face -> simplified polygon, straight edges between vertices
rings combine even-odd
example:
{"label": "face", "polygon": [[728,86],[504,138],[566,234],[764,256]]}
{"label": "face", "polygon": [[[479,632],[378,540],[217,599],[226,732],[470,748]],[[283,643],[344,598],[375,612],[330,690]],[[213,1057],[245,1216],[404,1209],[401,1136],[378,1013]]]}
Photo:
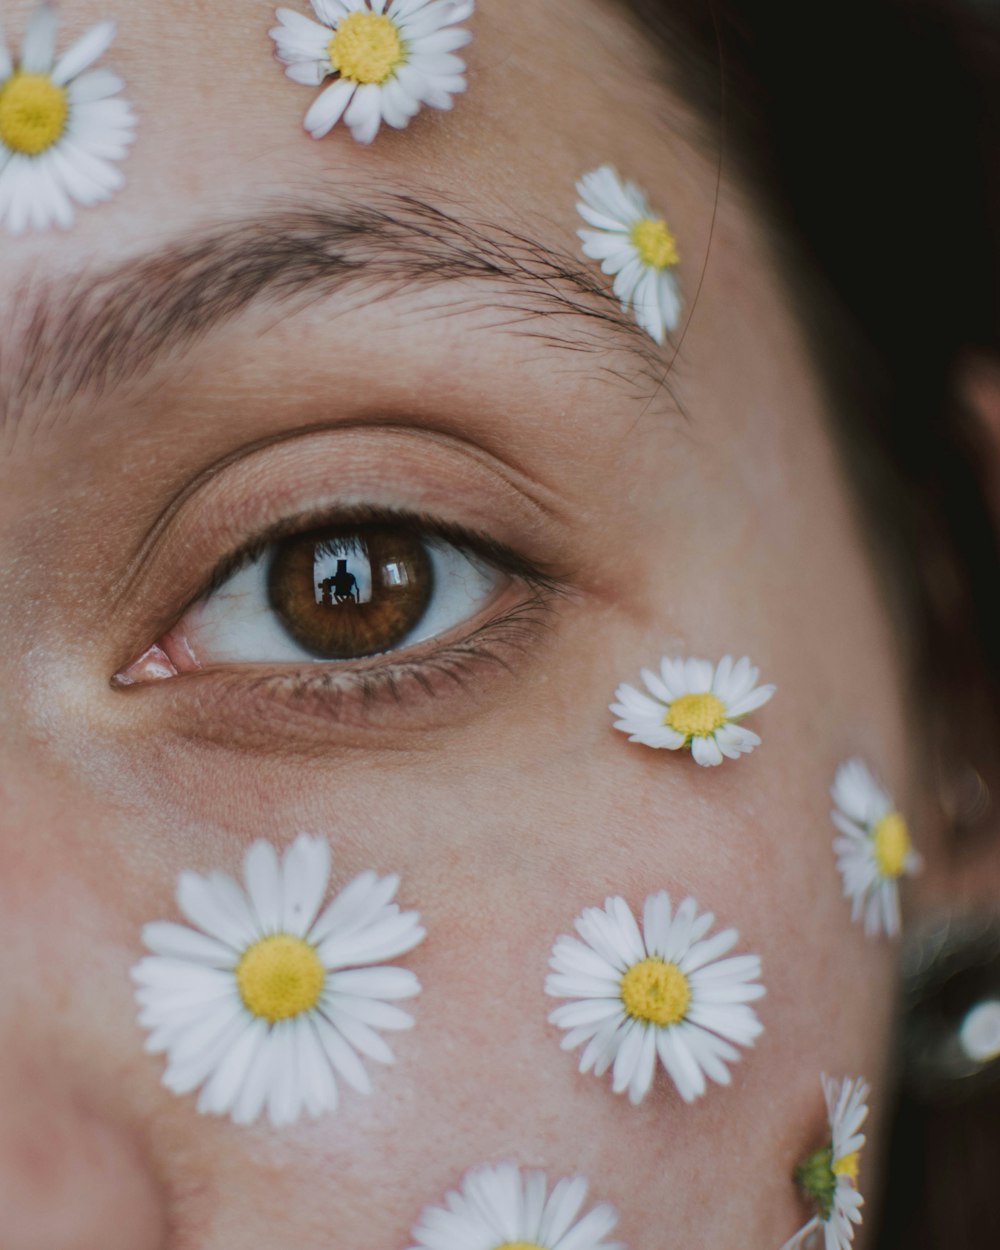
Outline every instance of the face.
{"label": "face", "polygon": [[[363,148],[341,126],[317,143],[300,126],[315,92],[288,80],[271,57],[268,5],[74,1],[62,14],[64,41],[109,15],[120,29],[105,62],[123,75],[140,121],[123,192],[64,232],[1,238],[4,438],[0,477],[0,717],[0,930],[2,941],[0,1192],[8,1250],[400,1246],[419,1213],[478,1163],[511,1159],[558,1177],[581,1173],[621,1214],[616,1236],[629,1246],[780,1245],[806,1218],[789,1173],[824,1138],[819,1073],[862,1073],[874,1082],[874,1118],[860,1182],[872,1189],[895,953],[851,923],[830,848],[829,787],[839,761],[864,755],[910,811],[918,801],[895,641],[827,430],[832,418],[757,217],[665,87],[648,41],[614,4],[483,2],[471,23],[468,94]],[[405,960],[424,986],[392,1067],[374,1068],[370,1098],[345,1090],[336,1113],[279,1130],[204,1116],[161,1086],[162,1058],[144,1052],[129,979],[146,921],[177,917],[174,888],[181,870],[239,872],[244,852],[259,837],[284,847],[303,829],[328,839],[336,888],[364,869],[401,874],[400,903],[420,909],[429,938]],[[762,1035],[722,1086],[688,1107],[663,1075],[636,1108],[562,1052],[543,989],[550,945],[582,909],[619,893],[636,909],[656,889],[694,897],[763,959]],[[667,655],[750,655],[778,693],[751,721],[764,745],[720,769],[627,742],[606,711],[616,686]],[[662,349],[620,313],[598,269],[578,254],[575,180],[606,161],[643,185],[679,239],[683,326]],[[22,31],[29,5],[3,0],[7,40]]]}

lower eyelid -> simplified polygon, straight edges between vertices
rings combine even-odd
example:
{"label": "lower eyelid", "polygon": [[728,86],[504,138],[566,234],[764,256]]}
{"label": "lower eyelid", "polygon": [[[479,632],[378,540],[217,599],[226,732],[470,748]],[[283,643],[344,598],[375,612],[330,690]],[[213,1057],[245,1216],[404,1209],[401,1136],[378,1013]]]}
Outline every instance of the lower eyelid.
{"label": "lower eyelid", "polygon": [[313,756],[334,749],[405,751],[432,746],[431,730],[450,734],[483,714],[486,699],[496,683],[513,676],[522,677],[521,668],[538,662],[538,647],[548,635],[560,595],[546,588],[522,588],[519,600],[457,642],[418,651],[412,658],[383,657],[363,668],[326,664],[299,666],[224,665],[189,673],[144,687],[154,699],[159,732],[175,732],[184,742],[209,744],[242,753]]}

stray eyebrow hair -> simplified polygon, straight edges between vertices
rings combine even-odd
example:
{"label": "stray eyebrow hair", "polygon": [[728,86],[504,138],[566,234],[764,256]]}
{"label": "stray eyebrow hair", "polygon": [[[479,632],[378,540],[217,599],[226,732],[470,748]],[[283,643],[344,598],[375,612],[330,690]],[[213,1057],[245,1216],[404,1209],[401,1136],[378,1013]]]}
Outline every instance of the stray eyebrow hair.
{"label": "stray eyebrow hair", "polygon": [[506,288],[501,324],[565,349],[608,353],[609,347],[628,347],[642,365],[638,372],[659,383],[664,364],[653,343],[622,308],[599,271],[570,255],[496,224],[471,222],[409,195],[381,194],[363,202],[278,206],[259,217],[220,224],[103,271],[22,284],[13,301],[17,327],[7,362],[0,355],[0,426],[6,426],[31,403],[66,403],[85,391],[99,395],[146,372],[161,357],[192,342],[260,300],[320,299],[361,283],[374,285],[383,295],[465,279],[488,280]]}

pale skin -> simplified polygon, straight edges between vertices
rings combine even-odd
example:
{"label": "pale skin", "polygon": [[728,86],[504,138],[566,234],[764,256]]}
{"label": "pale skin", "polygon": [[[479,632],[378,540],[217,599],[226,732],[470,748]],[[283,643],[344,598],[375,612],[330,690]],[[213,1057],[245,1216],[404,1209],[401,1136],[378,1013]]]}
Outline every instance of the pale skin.
{"label": "pale skin", "polygon": [[[926,874],[904,890],[906,925],[947,895],[940,836],[904,724],[909,706],[895,638],[828,431],[828,403],[752,209],[718,168],[717,152],[694,147],[689,116],[657,83],[648,47],[612,4],[484,2],[472,22],[468,96],[360,149],[343,127],[316,143],[300,127],[314,91],[287,80],[271,57],[269,5],[80,1],[63,6],[62,41],[110,15],[120,29],[106,63],[122,73],[140,121],[123,193],[64,233],[0,239],[5,293],[24,280],[61,291],[78,268],[120,265],[179,236],[298,201],[313,207],[411,193],[463,220],[507,228],[577,258],[574,180],[607,160],[643,185],[678,237],[685,331],[660,349],[608,324],[558,312],[524,322],[537,300],[477,277],[374,294],[362,287],[288,302],[262,299],[114,389],[9,406],[0,470],[0,852],[0,930],[4,951],[0,1033],[0,1191],[5,1250],[235,1250],[249,1245],[401,1249],[418,1214],[477,1163],[510,1159],[559,1177],[580,1172],[622,1213],[616,1235],[632,1249],[779,1245],[810,1215],[789,1181],[794,1163],[824,1140],[819,1074],[866,1075],[875,1092],[860,1186],[874,1196],[897,948],[851,925],[831,851],[828,788],[840,760],[863,754],[912,816]],[[281,1131],[205,1117],[161,1087],[162,1059],[143,1053],[128,976],[146,920],[177,918],[173,884],[182,869],[238,871],[245,847],[260,836],[284,846],[302,829],[330,839],[335,887],[366,867],[402,875],[401,902],[420,909],[430,937],[406,961],[424,985],[393,1068],[375,1068],[372,1097],[345,1092],[337,1113]],[[220,665],[122,691],[110,678],[172,628],[220,559],[266,525],[313,510],[360,504],[417,512],[485,533],[548,570],[565,591],[502,666],[471,661],[464,691],[447,681],[363,708],[250,683],[279,665]],[[714,911],[763,962],[762,1037],[721,1087],[688,1108],[662,1075],[637,1109],[561,1052],[542,989],[550,944],[582,908],[621,892],[634,907],[660,887]],[[719,656],[749,654],[779,692],[749,723],[765,740],[757,753],[714,769],[626,742],[605,710],[616,686],[666,654]],[[459,640],[525,595],[513,578],[447,637]],[[4,31],[18,38],[30,5],[4,0]],[[24,350],[11,304],[2,311],[4,352]]]}

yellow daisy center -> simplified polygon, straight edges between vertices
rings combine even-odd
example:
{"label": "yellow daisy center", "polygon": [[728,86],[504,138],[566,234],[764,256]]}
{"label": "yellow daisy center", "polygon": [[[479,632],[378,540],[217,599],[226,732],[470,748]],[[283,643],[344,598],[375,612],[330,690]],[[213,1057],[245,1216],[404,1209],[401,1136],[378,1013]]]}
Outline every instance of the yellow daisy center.
{"label": "yellow daisy center", "polygon": [[630,229],[629,238],[644,265],[660,270],[678,263],[679,257],[676,246],[676,242],[663,219],[646,218],[638,220]]}
{"label": "yellow daisy center", "polygon": [[69,108],[66,90],[52,82],[46,74],[15,72],[0,89],[0,140],[12,152],[33,156],[38,155],[50,148],[62,135],[68,115]]}
{"label": "yellow daisy center", "polygon": [[620,982],[621,999],[628,1015],[661,1027],[677,1023],[684,1018],[690,1003],[691,993],[688,979],[675,964],[655,957],[647,957],[627,970]]}
{"label": "yellow daisy center", "polygon": [[671,702],[664,717],[663,724],[689,737],[695,736],[706,736],[725,725],[727,718],[726,710],[722,701],[715,695],[709,692],[685,694]]}
{"label": "yellow daisy center", "polygon": [[347,15],[339,24],[328,46],[328,55],[331,64],[341,76],[362,84],[380,84],[386,81],[397,67],[405,61],[405,48],[395,23],[384,14],[355,11]]}
{"label": "yellow daisy center", "polygon": [[906,857],[910,849],[910,840],[906,823],[900,813],[892,811],[881,818],[876,824],[872,832],[875,858],[880,872],[884,877],[895,878],[903,872]]}
{"label": "yellow daisy center", "polygon": [[858,1178],[860,1151],[855,1151],[832,1163],[832,1170],[835,1176],[844,1175],[856,1186]]}
{"label": "yellow daisy center", "polygon": [[496,1250],[545,1250],[537,1242],[518,1241],[516,1242],[506,1242],[497,1247]]}
{"label": "yellow daisy center", "polygon": [[236,968],[237,985],[244,1004],[251,1013],[272,1023],[293,1017],[314,1007],[318,1001],[325,982],[326,971],[314,948],[303,939],[287,934],[275,934],[261,939],[246,949]]}

